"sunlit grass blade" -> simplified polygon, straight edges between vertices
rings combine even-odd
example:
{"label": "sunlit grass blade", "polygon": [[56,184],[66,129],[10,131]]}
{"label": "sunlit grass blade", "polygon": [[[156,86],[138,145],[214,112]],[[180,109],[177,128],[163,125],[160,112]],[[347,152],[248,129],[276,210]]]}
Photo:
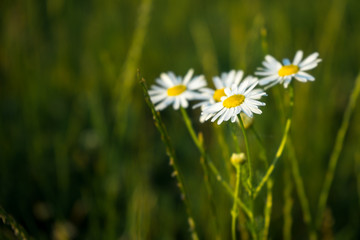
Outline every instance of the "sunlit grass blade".
{"label": "sunlit grass blade", "polygon": [[182,199],[185,205],[188,216],[188,221],[190,228],[193,240],[198,240],[198,236],[195,223],[190,206],[182,174],[178,166],[174,148],[170,141],[170,139],[165,126],[161,119],[160,113],[156,111],[154,106],[150,99],[150,97],[148,93],[148,89],[146,85],[145,79],[141,79],[140,83],[143,89],[144,95],[145,100],[151,110],[154,120],[155,125],[159,131],[161,135],[162,140],[166,147],[166,152],[170,159],[170,165],[175,169],[172,175],[176,178],[178,182],[178,186],[180,190],[182,195]]}
{"label": "sunlit grass blade", "polygon": [[343,147],[345,136],[347,132],[352,114],[356,105],[357,100],[360,92],[360,73],[356,79],[354,88],[351,94],[350,99],[345,111],[342,122],[337,134],[334,147],[331,155],[323,186],[320,194],[317,213],[316,225],[318,229],[321,225],[330,189],[333,179],[339,157]]}
{"label": "sunlit grass blade", "polygon": [[132,42],[130,47],[124,64],[123,69],[119,77],[116,81],[113,91],[116,107],[117,129],[119,135],[121,136],[125,128],[127,123],[124,117],[124,113],[127,109],[128,105],[124,103],[129,99],[131,91],[135,83],[136,71],[138,67],[138,63],[140,59],[143,47],[148,25],[150,20],[150,15],[152,4],[152,0],[142,0],[139,9],[137,23],[133,37]]}

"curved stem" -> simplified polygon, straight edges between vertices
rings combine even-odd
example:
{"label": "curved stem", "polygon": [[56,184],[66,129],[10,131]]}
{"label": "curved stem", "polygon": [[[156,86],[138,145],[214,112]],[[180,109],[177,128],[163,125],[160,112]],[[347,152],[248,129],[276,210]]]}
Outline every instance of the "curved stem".
{"label": "curved stem", "polygon": [[289,110],[283,135],[280,144],[273,161],[269,168],[257,187],[256,188],[253,195],[253,198],[256,198],[265,183],[266,183],[273,171],[277,162],[281,156],[283,152],[286,143],[292,120],[292,114],[294,102],[293,101],[293,89],[291,84],[289,87],[289,95],[290,99],[289,104]]}
{"label": "curved stem", "polygon": [[[233,198],[234,194],[229,184],[224,180],[219,171],[206,153],[203,146],[200,142],[192,126],[191,121],[185,109],[181,108],[181,112],[185,122],[187,128],[195,144],[199,150],[202,156],[205,160],[211,171],[215,176],[216,178]],[[246,215],[247,215],[251,222],[253,221],[253,215],[252,213],[240,199],[238,197],[237,202],[238,204],[242,209]]]}
{"label": "curved stem", "polygon": [[307,198],[302,178],[300,172],[293,144],[291,138],[289,138],[287,148],[289,153],[289,157],[292,173],[294,180],[301,207],[303,212],[303,219],[308,228],[309,234],[310,239],[317,239],[317,236],[315,231],[314,230],[313,221],[311,215],[308,198]]}
{"label": "curved stem", "polygon": [[357,77],[353,91],[350,97],[350,100],[346,108],[341,125],[336,137],[335,145],[332,152],[329,163],[325,178],[324,184],[321,191],[319,200],[318,205],[318,209],[316,223],[317,228],[319,228],[321,224],[323,218],[324,212],[330,189],[334,176],[337,164],[343,145],[344,140],[349,124],[352,113],[355,107],[358,96],[360,92],[360,73]]}
{"label": "curved stem", "polygon": [[238,163],[239,164],[235,164],[236,172],[236,182],[234,196],[234,200],[233,207],[231,212],[232,218],[232,239],[235,240],[236,240],[236,221],[239,211],[238,213],[237,203],[239,191],[240,185],[240,164]]}

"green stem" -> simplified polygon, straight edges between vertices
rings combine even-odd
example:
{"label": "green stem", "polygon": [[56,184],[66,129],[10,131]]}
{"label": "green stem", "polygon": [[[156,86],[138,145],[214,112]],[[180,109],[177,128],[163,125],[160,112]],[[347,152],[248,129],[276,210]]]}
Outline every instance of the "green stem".
{"label": "green stem", "polygon": [[[192,126],[191,121],[185,109],[181,108],[181,112],[185,122],[187,128],[195,144],[199,150],[202,156],[205,160],[211,171],[215,176],[216,178],[223,186],[232,197],[234,196],[234,192],[232,190],[230,186],[223,178],[214,164],[206,153],[203,147],[196,135],[195,131]],[[252,213],[240,199],[237,199],[237,202],[244,212],[249,218],[252,223],[253,220],[253,215]]]}
{"label": "green stem", "polygon": [[248,169],[249,175],[248,179],[248,183],[250,187],[250,189],[251,195],[253,190],[252,185],[253,178],[252,177],[252,164],[251,160],[250,151],[248,140],[245,128],[242,120],[240,116],[239,114],[238,117],[240,125],[244,138],[245,145],[247,154]]}
{"label": "green stem", "polygon": [[183,176],[178,166],[177,161],[175,154],[175,151],[170,141],[170,139],[165,126],[161,119],[159,112],[156,111],[151,101],[149,96],[147,87],[144,78],[140,82],[143,89],[144,95],[145,100],[151,110],[154,120],[155,125],[159,131],[161,135],[162,140],[166,147],[167,154],[170,159],[170,164],[174,170],[172,176],[176,177],[178,184],[177,184],[180,190],[182,195],[182,199],[184,203],[188,217],[188,222],[193,240],[199,240],[198,235],[196,229],[196,225],[192,213],[189,200],[188,201],[187,193],[183,179]]}
{"label": "green stem", "polygon": [[[265,206],[264,211],[264,223],[263,238],[264,240],[268,239],[268,236],[271,218],[272,206],[272,194],[273,182],[271,178],[267,181],[267,194]],[[268,163],[267,158],[266,149],[263,144],[263,142],[260,136],[256,130],[254,126],[251,126],[251,129],[256,137],[261,149],[261,154],[264,156],[262,158],[265,168],[268,168]]]}
{"label": "green stem", "polygon": [[236,240],[236,221],[239,211],[238,213],[237,202],[239,193],[240,183],[240,165],[238,162],[236,165],[235,163],[236,173],[236,182],[234,196],[234,200],[233,207],[231,212],[232,218],[232,239],[235,240]]}
{"label": "green stem", "polygon": [[291,175],[289,170],[290,166],[289,167],[289,162],[286,158],[285,164],[284,175],[284,185],[283,194],[284,200],[283,213],[284,217],[283,234],[283,239],[286,240],[291,240],[291,230],[293,221],[292,216],[292,212],[293,202],[292,193],[293,185],[291,179]]}
{"label": "green stem", "polygon": [[289,87],[289,95],[290,99],[289,104],[289,110],[283,135],[278,149],[272,163],[268,169],[266,173],[255,190],[252,198],[256,198],[265,183],[267,182],[271,175],[274,170],[276,164],[283,152],[285,145],[287,141],[288,134],[290,130],[292,119],[292,112],[294,103],[293,100],[293,89],[291,84]]}
{"label": "green stem", "polygon": [[307,198],[302,178],[300,172],[298,164],[298,162],[292,142],[291,138],[289,138],[287,148],[289,152],[289,157],[292,173],[294,180],[296,188],[297,193],[299,198],[301,207],[303,212],[303,217],[304,221],[307,226],[309,233],[309,238],[312,239],[317,239],[317,235],[315,229],[314,231],[313,221],[311,215],[308,198]]}
{"label": "green stem", "polygon": [[335,145],[331,154],[329,163],[325,178],[324,184],[321,191],[319,200],[318,205],[318,209],[316,223],[318,229],[321,225],[330,189],[333,179],[339,157],[342,150],[345,136],[349,125],[350,119],[355,107],[358,96],[360,92],[360,73],[356,79],[355,86],[350,97],[350,100],[346,108],[340,128],[338,131],[335,142]]}
{"label": "green stem", "polygon": [[[204,181],[206,188],[210,204],[211,214],[213,221],[215,229],[216,239],[220,238],[219,233],[219,227],[218,222],[216,218],[216,205],[213,196],[213,192],[210,184],[208,170],[208,166],[206,165],[204,157],[201,156],[200,158],[200,162],[203,170],[204,176]],[[198,136],[199,141],[202,146],[203,146],[203,138],[201,132],[200,132]]]}

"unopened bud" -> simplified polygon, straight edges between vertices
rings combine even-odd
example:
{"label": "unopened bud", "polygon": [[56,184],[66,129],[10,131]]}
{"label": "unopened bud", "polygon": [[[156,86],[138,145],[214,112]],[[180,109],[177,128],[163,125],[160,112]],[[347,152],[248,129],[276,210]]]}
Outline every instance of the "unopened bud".
{"label": "unopened bud", "polygon": [[233,153],[230,160],[231,160],[231,163],[235,166],[239,164],[241,164],[245,162],[246,158],[245,154],[243,153]]}

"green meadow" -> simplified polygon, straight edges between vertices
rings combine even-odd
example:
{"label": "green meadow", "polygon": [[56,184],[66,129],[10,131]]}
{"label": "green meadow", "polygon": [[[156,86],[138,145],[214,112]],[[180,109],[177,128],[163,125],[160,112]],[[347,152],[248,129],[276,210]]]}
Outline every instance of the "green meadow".
{"label": "green meadow", "polygon": [[[158,240],[203,239],[209,240],[246,239],[360,239],[360,63],[360,2],[355,0],[314,0],[292,1],[239,0],[217,1],[111,0],[68,1],[62,0],[33,1],[1,0],[0,5],[0,239],[117,239],[121,240],[150,239]],[[204,74],[209,87],[214,87],[212,78],[226,71],[242,69],[246,75],[253,75],[268,53],[279,61],[285,58],[293,59],[297,50],[304,50],[304,58],[317,51],[322,60],[316,68],[308,71],[316,80],[304,83],[293,79],[289,88],[278,85],[266,90],[267,96],[260,98],[267,105],[260,107],[262,114],[255,114],[251,126],[247,129],[229,121],[218,125],[209,121],[200,123],[201,108],[191,108],[198,101],[191,101],[189,108],[176,110],[171,106],[159,112],[154,111],[147,91],[164,72],[172,71],[182,77],[192,68],[195,76]],[[245,153],[245,163],[234,166],[230,160],[233,153]]]}

